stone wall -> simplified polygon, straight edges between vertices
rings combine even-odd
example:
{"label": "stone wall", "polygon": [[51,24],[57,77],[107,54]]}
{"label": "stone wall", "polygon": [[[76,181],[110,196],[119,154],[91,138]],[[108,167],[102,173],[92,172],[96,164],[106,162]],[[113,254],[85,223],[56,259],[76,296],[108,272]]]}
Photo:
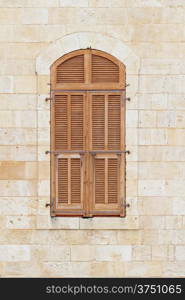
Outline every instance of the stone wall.
{"label": "stone wall", "polygon": [[[0,140],[0,188],[1,192],[0,203],[0,274],[4,277],[88,277],[185,277],[185,106],[185,28],[185,0],[0,0]],[[130,85],[127,90],[127,95],[132,101],[127,103],[126,116],[127,131],[126,136],[127,149],[132,152],[127,158],[127,180],[126,184],[128,209],[126,218],[95,218],[86,220],[79,218],[51,218],[48,204],[50,195],[49,186],[50,179],[49,156],[44,153],[50,146],[49,126],[50,112],[49,103],[44,101],[49,93],[49,67],[53,61],[65,53],[89,46],[108,52],[125,63],[127,70],[127,81]]]}

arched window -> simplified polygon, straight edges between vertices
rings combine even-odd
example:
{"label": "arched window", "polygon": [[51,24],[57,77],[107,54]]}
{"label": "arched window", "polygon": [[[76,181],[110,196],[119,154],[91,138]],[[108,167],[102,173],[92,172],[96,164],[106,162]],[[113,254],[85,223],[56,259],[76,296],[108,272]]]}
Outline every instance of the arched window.
{"label": "arched window", "polygon": [[124,129],[125,115],[124,111],[125,103],[125,68],[123,64],[114,57],[104,52],[90,49],[78,50],[65,55],[56,61],[51,68],[51,169],[52,173],[51,180],[51,212],[53,216],[81,216],[85,217],[100,216],[125,216],[124,204],[125,198],[125,154]]}

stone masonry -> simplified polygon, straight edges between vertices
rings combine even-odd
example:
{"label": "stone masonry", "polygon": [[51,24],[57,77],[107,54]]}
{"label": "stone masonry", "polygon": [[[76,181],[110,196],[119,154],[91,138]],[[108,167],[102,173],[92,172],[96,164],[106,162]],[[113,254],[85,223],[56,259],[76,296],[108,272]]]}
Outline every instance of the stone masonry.
{"label": "stone masonry", "polygon": [[[6,277],[185,277],[185,0],[0,0],[0,180],[0,276]],[[132,99],[126,103],[126,145],[131,154],[127,156],[126,177],[126,201],[129,205],[126,218],[94,218],[90,219],[74,218],[50,218],[50,208],[45,206],[50,200],[50,157],[44,153],[50,146],[50,106],[44,99],[49,96],[50,82],[49,66],[58,58],[68,52],[89,47],[105,51],[117,57],[126,65],[128,89],[126,95]]]}

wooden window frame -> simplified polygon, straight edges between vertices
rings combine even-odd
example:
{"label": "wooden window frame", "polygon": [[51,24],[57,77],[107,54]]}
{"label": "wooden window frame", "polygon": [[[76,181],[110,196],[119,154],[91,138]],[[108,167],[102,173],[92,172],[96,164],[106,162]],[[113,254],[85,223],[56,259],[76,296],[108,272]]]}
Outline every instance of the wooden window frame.
{"label": "wooden window frame", "polygon": [[[126,217],[126,212],[125,207],[126,189],[125,162],[126,164],[125,151],[125,97],[126,99],[125,90],[126,86],[125,67],[121,62],[114,57],[106,53],[99,50],[89,49],[85,49],[83,50],[77,50],[63,56],[53,63],[51,67],[51,124],[51,162],[50,160],[51,166],[51,216],[67,216],[74,217],[78,216],[85,217],[90,217],[100,216],[102,217],[110,216]],[[120,173],[120,206],[117,211],[112,213],[101,210],[101,213],[93,213],[93,199],[89,200],[89,194],[93,195],[92,186],[92,182],[93,178],[90,179],[89,169],[94,169],[92,158],[96,151],[96,159],[103,157],[103,153],[93,150],[90,146],[90,141],[85,138],[85,151],[76,151],[68,153],[64,151],[66,153],[57,153],[55,145],[55,122],[54,124],[55,117],[54,100],[56,94],[83,94],[86,100],[85,117],[91,116],[90,109],[91,105],[89,105],[90,97],[92,97],[93,93],[106,93],[108,98],[108,94],[118,93],[121,97],[121,110],[122,108],[121,117],[121,151],[107,151],[105,158],[112,157],[120,159],[122,157],[120,167],[119,165]],[[71,209],[65,211],[61,210],[56,207],[57,202],[56,199],[56,189],[57,181],[56,179],[57,157],[79,157],[82,165],[82,174],[83,172],[83,167],[86,171],[83,179],[86,183],[83,192],[84,201],[83,201],[84,209]],[[116,64],[119,69],[119,82],[112,83],[110,82],[101,83],[91,82],[91,76],[90,71],[91,65],[91,55],[93,54],[107,58]],[[84,83],[56,83],[56,67],[71,58],[83,54],[84,56]],[[85,120],[86,127],[86,131],[88,131],[89,121]],[[86,153],[86,151],[92,151],[91,156]],[[85,136],[88,134],[85,131]]]}

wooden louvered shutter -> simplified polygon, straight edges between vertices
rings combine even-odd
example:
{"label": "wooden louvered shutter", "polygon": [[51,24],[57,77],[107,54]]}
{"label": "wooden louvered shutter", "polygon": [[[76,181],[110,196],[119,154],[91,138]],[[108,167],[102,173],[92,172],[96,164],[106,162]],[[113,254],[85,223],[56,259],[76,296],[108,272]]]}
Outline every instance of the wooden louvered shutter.
{"label": "wooden louvered shutter", "polygon": [[124,162],[124,154],[120,151],[124,150],[124,144],[123,137],[121,133],[123,126],[123,97],[122,93],[91,93],[90,97],[91,107],[91,141],[92,157],[91,161],[92,167],[93,198],[91,208],[92,215],[123,215],[123,194],[124,196],[123,186],[124,176],[123,178]]}
{"label": "wooden louvered shutter", "polygon": [[124,216],[125,180],[125,176],[124,172],[125,166],[124,124],[125,74],[124,66],[115,58],[104,52],[92,49],[81,49],[67,54],[56,61],[51,68],[51,124],[52,128],[51,133],[52,140],[51,147],[51,164],[52,178],[51,182],[52,192],[51,211],[53,216],[81,216],[85,217],[100,216]]}
{"label": "wooden louvered shutter", "polygon": [[55,209],[62,212],[63,215],[67,214],[82,215],[83,213],[83,192],[84,188],[83,177],[83,157],[81,154],[84,148],[85,138],[84,130],[85,114],[85,94],[81,93],[56,93],[54,97],[54,110],[55,128],[54,141],[53,141],[56,152],[55,161],[56,194]]}

